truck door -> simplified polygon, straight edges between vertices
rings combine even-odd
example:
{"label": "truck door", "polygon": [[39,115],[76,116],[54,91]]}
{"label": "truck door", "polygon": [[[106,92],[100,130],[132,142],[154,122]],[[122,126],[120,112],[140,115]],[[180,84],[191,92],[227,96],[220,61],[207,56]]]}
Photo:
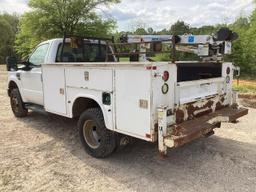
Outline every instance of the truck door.
{"label": "truck door", "polygon": [[25,102],[41,105],[43,105],[43,98],[42,83],[42,79],[41,64],[45,64],[45,59],[48,51],[49,45],[48,43],[40,45],[34,50],[34,51],[30,57],[29,60],[30,65],[31,69],[28,71],[21,71],[20,74],[20,79],[22,84],[22,88],[23,98]]}

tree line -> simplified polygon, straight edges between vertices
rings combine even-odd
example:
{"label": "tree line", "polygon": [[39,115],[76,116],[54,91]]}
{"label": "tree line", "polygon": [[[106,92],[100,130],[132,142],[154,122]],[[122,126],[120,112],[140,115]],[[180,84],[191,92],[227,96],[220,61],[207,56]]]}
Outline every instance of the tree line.
{"label": "tree line", "polygon": [[15,53],[14,45],[15,41],[15,37],[18,31],[18,28],[19,18],[17,15],[1,14],[0,17],[0,63],[4,63],[5,61],[5,57],[9,55],[14,55]]}
{"label": "tree line", "polygon": [[243,74],[254,76],[256,75],[256,9],[250,17],[241,17],[231,24],[221,24],[212,26],[192,27],[183,21],[178,21],[168,28],[162,30],[156,31],[151,27],[147,28],[138,26],[135,30],[131,31],[113,32],[117,29],[116,22],[112,19],[104,19],[96,13],[97,6],[107,5],[120,2],[117,0],[35,0],[30,0],[29,5],[32,11],[26,13],[21,16],[7,14],[7,13],[0,14],[0,63],[5,63],[5,57],[9,55],[15,55],[21,58],[26,57],[37,44],[42,41],[53,38],[63,37],[64,34],[70,34],[103,37],[110,36],[114,36],[117,38],[123,33],[143,35],[150,34],[168,35],[169,34],[192,34],[196,35],[203,34],[212,34],[222,27],[228,27],[239,34],[239,39],[233,43],[233,54],[227,58],[232,61],[237,65],[241,67]]}
{"label": "tree line", "polygon": [[[183,21],[178,21],[169,28],[164,29],[159,31],[154,31],[152,27],[147,28],[139,27],[136,30],[127,32],[124,31],[119,33],[119,35],[124,33],[133,34],[146,35],[144,34],[153,35],[162,35],[185,34],[204,35],[211,34],[215,34],[219,29],[223,27],[227,27],[234,31],[238,33],[239,39],[233,42],[232,49],[232,55],[226,57],[226,59],[235,63],[235,65],[240,66],[242,73],[247,76],[254,78],[256,78],[256,9],[250,17],[241,17],[237,19],[234,23],[230,24],[226,24],[210,25],[198,27],[192,27],[188,24]],[[180,54],[182,59],[195,59],[195,56],[187,54]],[[168,59],[165,54],[162,59]]]}

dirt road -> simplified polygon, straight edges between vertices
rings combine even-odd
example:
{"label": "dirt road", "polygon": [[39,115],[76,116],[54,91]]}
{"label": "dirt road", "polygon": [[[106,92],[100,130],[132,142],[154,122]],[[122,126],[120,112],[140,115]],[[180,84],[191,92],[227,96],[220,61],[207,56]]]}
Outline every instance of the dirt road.
{"label": "dirt road", "polygon": [[199,192],[214,191],[218,192],[225,191],[243,192],[247,191],[256,192],[256,109],[251,109],[247,117],[241,119],[240,124],[230,125],[225,125],[220,129],[216,131],[216,135],[209,138],[196,141],[191,144],[175,150],[170,150],[167,159],[161,160],[158,155],[156,145],[139,141],[123,150],[116,153],[108,159],[100,160],[88,156],[83,150],[78,138],[75,121],[52,115],[32,112],[26,119],[16,119],[12,114],[9,105],[9,100],[6,94],[6,74],[1,66],[0,78],[0,191],[33,191],[104,191],[152,191]]}

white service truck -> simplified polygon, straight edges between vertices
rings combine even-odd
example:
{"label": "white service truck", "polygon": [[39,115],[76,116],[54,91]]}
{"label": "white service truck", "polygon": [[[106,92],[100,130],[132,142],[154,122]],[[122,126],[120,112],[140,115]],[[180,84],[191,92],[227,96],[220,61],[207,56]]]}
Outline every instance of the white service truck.
{"label": "white service truck", "polygon": [[[231,41],[236,37],[235,33],[224,29],[215,36],[206,35],[200,36],[189,35],[175,36],[124,36],[121,43],[115,44],[110,40],[97,38],[67,37],[63,39],[55,39],[44,42],[38,45],[29,57],[27,61],[18,66],[14,57],[7,58],[8,78],[8,92],[13,113],[17,117],[26,117],[29,109],[35,110],[40,108],[47,112],[70,118],[78,118],[79,134],[83,145],[88,153],[97,158],[105,157],[111,154],[118,146],[127,144],[130,138],[136,138],[151,142],[158,142],[160,154],[166,155],[168,148],[175,148],[201,137],[214,134],[214,129],[221,126],[221,122],[233,122],[248,113],[247,109],[239,107],[236,101],[236,93],[232,91],[233,74],[235,69],[232,63],[223,61],[223,55],[231,53]],[[159,46],[170,43],[174,57],[176,49],[196,54],[202,58],[198,61],[182,61],[156,62],[147,58],[148,52],[152,47],[159,52]],[[115,46],[123,46],[134,44],[140,49],[127,53],[120,53],[121,49]],[[118,57],[127,54],[131,55],[131,62],[119,62]]]}

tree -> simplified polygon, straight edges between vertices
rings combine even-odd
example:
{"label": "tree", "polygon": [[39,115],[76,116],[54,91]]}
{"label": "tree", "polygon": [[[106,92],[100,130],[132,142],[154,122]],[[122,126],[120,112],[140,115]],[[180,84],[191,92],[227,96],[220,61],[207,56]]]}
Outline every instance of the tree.
{"label": "tree", "polygon": [[158,35],[168,35],[169,33],[167,29],[164,29],[155,33]]}
{"label": "tree", "polygon": [[236,42],[239,46],[238,48],[240,49],[238,53],[235,49],[234,53],[236,61],[242,69],[242,71],[250,75],[255,77],[256,71],[256,10],[255,10],[250,18],[250,23],[246,23],[245,19],[244,21],[240,20],[239,22],[235,23],[237,27],[237,30],[240,36],[240,39]]}
{"label": "tree", "polygon": [[0,15],[0,56],[0,63],[4,63],[5,62],[5,58],[10,55],[15,55],[14,46],[15,35],[17,31],[18,20],[19,20],[17,16],[15,15],[4,14]]}
{"label": "tree", "polygon": [[170,30],[169,30],[171,34],[175,35],[179,35],[186,34],[190,33],[190,28],[188,24],[187,24],[183,21],[177,21],[176,23],[171,26]]}
{"label": "tree", "polygon": [[240,17],[242,18],[239,18],[232,24],[228,26],[231,29],[237,33],[238,33],[239,37],[237,40],[232,43],[232,55],[228,58],[231,60],[237,65],[240,66],[243,73],[248,73],[248,58],[245,57],[246,54],[245,49],[245,44],[244,44],[246,36],[245,38],[246,31],[250,28],[248,27],[250,27],[248,18]]}
{"label": "tree", "polygon": [[17,36],[16,44],[17,52],[23,56],[27,55],[33,47],[41,41],[48,39],[57,37],[61,37],[65,34],[81,35],[94,36],[104,36],[108,35],[115,26],[115,22],[112,20],[103,20],[100,16],[95,13],[95,8],[99,5],[105,4],[116,3],[120,0],[30,0],[29,5],[32,9],[32,11],[24,14],[21,19],[20,26],[20,30]]}
{"label": "tree", "polygon": [[147,30],[147,33],[151,35],[155,34],[154,29],[151,27],[150,26]]}
{"label": "tree", "polygon": [[191,28],[190,31],[192,34],[197,35],[203,35],[212,34],[216,32],[217,31],[215,26],[210,26],[210,25],[208,26],[204,26],[197,28]]}
{"label": "tree", "polygon": [[143,28],[137,28],[134,33],[134,34],[139,35],[147,35],[148,34],[146,30]]}

